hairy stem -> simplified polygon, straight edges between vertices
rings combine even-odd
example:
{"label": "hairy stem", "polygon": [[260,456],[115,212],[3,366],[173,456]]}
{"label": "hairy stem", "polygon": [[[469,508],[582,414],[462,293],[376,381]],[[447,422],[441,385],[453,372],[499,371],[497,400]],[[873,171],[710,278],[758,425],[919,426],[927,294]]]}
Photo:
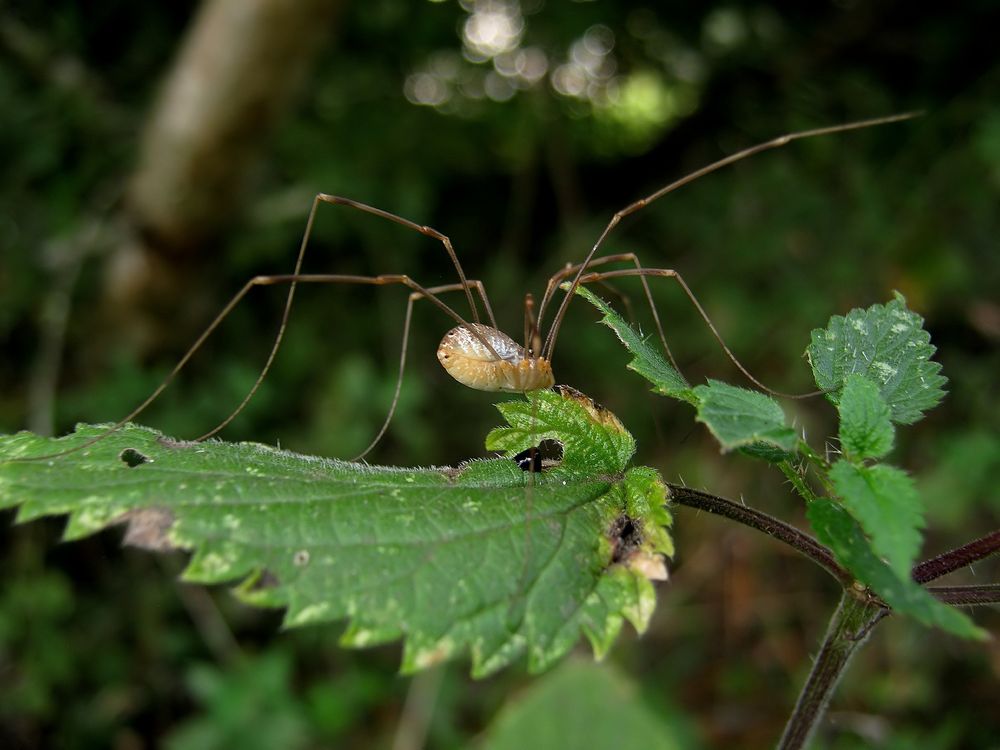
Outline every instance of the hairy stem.
{"label": "hairy stem", "polygon": [[956,606],[975,606],[1000,602],[1000,584],[987,584],[983,585],[947,586],[931,586],[926,589],[938,599],[943,602]]}
{"label": "hairy stem", "polygon": [[980,538],[928,560],[914,567],[912,574],[915,581],[922,584],[934,580],[958,569],[997,553],[1000,549],[1000,529]]}
{"label": "hairy stem", "polygon": [[820,651],[815,660],[810,674],[777,746],[778,750],[796,750],[805,746],[812,735],[824,713],[835,688],[855,651],[864,643],[871,631],[874,621],[879,618],[881,608],[876,604],[862,601],[854,597],[849,589],[844,592],[837,609],[832,618]]}
{"label": "hairy stem", "polygon": [[736,502],[705,492],[678,485],[668,483],[671,500],[676,503],[726,517],[737,522],[762,532],[794,548],[811,559],[826,570],[846,588],[853,584],[854,576],[836,561],[830,551],[807,534],[767,514]]}

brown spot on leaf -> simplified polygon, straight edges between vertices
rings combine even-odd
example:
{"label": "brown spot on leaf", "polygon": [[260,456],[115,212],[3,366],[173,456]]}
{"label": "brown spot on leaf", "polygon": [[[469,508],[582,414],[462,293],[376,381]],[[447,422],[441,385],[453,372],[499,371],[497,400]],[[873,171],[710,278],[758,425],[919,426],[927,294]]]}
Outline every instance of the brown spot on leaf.
{"label": "brown spot on leaf", "polygon": [[124,537],[123,544],[153,551],[167,551],[179,548],[167,537],[174,521],[173,513],[169,509],[160,507],[150,507],[129,511],[118,518],[115,522],[127,524]]}

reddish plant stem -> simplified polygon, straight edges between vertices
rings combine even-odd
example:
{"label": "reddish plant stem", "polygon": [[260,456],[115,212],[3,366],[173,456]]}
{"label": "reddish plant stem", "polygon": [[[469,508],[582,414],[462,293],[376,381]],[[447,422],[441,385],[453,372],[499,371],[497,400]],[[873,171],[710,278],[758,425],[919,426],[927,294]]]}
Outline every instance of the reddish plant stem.
{"label": "reddish plant stem", "polygon": [[928,592],[935,596],[940,601],[956,606],[975,606],[1000,602],[1000,584],[986,584],[984,585],[950,586],[933,586],[927,587]]}
{"label": "reddish plant stem", "polygon": [[996,530],[980,538],[921,563],[913,568],[912,575],[915,581],[922,584],[934,580],[958,569],[997,553],[1000,549],[1000,530]]}
{"label": "reddish plant stem", "polygon": [[[778,750],[798,750],[806,745],[824,714],[830,699],[853,654],[868,638],[875,625],[892,612],[878,599],[861,599],[855,595],[853,575],[836,561],[830,551],[807,534],[765,513],[721,497],[679,485],[668,484],[673,502],[722,516],[762,532],[794,548],[817,563],[838,580],[844,589],[840,603],[830,623],[822,646],[777,746]],[[914,580],[922,584],[997,553],[1000,549],[1000,529],[915,566],[912,573]],[[926,587],[940,601],[957,606],[972,606],[1000,602],[1000,583],[969,586],[944,586]]]}
{"label": "reddish plant stem", "polygon": [[809,676],[777,746],[778,750],[797,750],[805,746],[813,734],[850,659],[867,638],[875,621],[880,620],[882,611],[877,604],[854,598],[850,589],[846,589],[832,618],[824,641]]}
{"label": "reddish plant stem", "polygon": [[854,578],[849,571],[838,563],[829,550],[807,534],[767,514],[736,502],[705,492],[678,485],[668,483],[671,500],[676,503],[726,517],[737,522],[758,530],[796,549],[825,569],[845,588],[853,584]]}

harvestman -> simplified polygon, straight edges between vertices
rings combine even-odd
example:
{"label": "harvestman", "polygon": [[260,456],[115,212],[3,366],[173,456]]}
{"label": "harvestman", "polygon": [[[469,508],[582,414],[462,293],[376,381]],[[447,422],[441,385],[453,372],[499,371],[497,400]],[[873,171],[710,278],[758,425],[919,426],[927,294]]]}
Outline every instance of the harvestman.
{"label": "harvestman", "polygon": [[[742,365],[724,341],[697,298],[676,270],[643,267],[634,252],[598,256],[598,251],[612,230],[625,218],[667,194],[714,171],[763,151],[778,148],[796,140],[901,121],[914,117],[919,113],[906,113],[790,133],[744,149],[700,168],[616,212],[581,263],[567,266],[550,277],[535,319],[532,295],[525,296],[524,346],[499,330],[483,282],[468,279],[449,238],[438,231],[377,208],[339,196],[318,194],[313,201],[292,274],[257,276],[249,280],[212,321],[154,391],[139,406],[101,434],[69,450],[37,457],[33,460],[58,457],[81,450],[107,437],[138,416],[161,394],[237,304],[255,287],[289,283],[289,289],[277,334],[258,377],[239,405],[219,425],[195,440],[203,440],[218,433],[242,411],[263,382],[283,341],[297,283],[344,283],[380,286],[398,284],[410,289],[405,317],[397,382],[387,417],[375,438],[355,460],[361,459],[372,450],[387,430],[397,405],[406,361],[407,345],[414,301],[426,298],[458,324],[444,335],[437,353],[438,360],[451,376],[468,387],[486,391],[527,392],[551,387],[555,382],[551,363],[561,324],[578,285],[629,276],[639,276],[662,345],[675,367],[646,278],[661,277],[676,280],[725,354],[748,380],[766,391],[784,396],[763,385]],[[347,206],[386,219],[441,242],[457,273],[460,282],[425,288],[403,273],[371,276],[336,274],[302,274],[301,268],[318,208],[323,203]],[[463,290],[473,319],[469,322],[441,299],[440,294]],[[545,313],[561,285],[567,290],[542,341],[541,331]],[[591,271],[595,267],[613,263],[629,263],[634,267],[604,271]],[[483,323],[472,291],[476,291],[490,324]],[[534,472],[534,460],[530,460],[529,473]]]}

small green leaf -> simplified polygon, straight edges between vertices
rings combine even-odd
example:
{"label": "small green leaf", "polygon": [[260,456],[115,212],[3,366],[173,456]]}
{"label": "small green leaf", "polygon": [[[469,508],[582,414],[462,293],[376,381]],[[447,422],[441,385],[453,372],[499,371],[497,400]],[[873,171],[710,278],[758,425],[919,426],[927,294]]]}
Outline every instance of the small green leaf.
{"label": "small green leaf", "polygon": [[[531,401],[501,405],[516,426],[494,433],[496,444],[520,445],[546,435],[564,444],[563,463],[541,473],[527,474],[509,459],[476,460],[456,469],[412,469],[377,467],[294,454],[257,444],[181,443],[133,424],[73,453],[49,460],[0,462],[0,507],[19,506],[19,521],[55,514],[69,514],[65,537],[72,540],[115,524],[126,524],[126,542],[156,550],[181,548],[194,552],[184,578],[206,583],[238,582],[236,593],[250,604],[285,608],[286,627],[348,619],[344,645],[363,646],[404,638],[403,670],[413,671],[468,650],[476,676],[491,673],[527,653],[530,670],[542,670],[568,651],[583,633],[599,654],[607,650],[625,620],[644,630],[656,603],[652,579],[665,577],[664,555],[671,551],[664,486],[652,469],[626,468],[635,444],[616,418],[575,392],[531,394]],[[0,437],[0,461],[38,456],[79,446],[104,432],[102,426],[80,426],[74,434],[57,440],[25,433]],[[537,416],[539,428],[533,436],[525,420]]]}
{"label": "small green leaf", "polygon": [[671,750],[698,746],[690,732],[677,730],[676,721],[665,721],[662,700],[658,701],[655,713],[644,705],[637,686],[610,665],[595,665],[580,661],[569,661],[530,687],[527,692],[504,706],[480,746],[484,750],[500,750],[530,748],[585,748],[597,750],[616,750],[620,748],[641,748],[645,750]]}
{"label": "small green leaf", "polygon": [[925,411],[937,405],[944,396],[943,386],[948,380],[940,374],[941,365],[930,360],[937,348],[929,343],[930,337],[920,316],[906,308],[905,299],[897,292],[895,299],[884,305],[874,305],[866,310],[854,309],[845,316],[833,316],[825,329],[814,329],[806,352],[818,387],[830,391],[826,396],[836,405],[840,401],[843,387],[849,374],[859,373],[876,383],[892,414],[892,421],[901,424],[910,424],[920,419]]}
{"label": "small green leaf", "polygon": [[796,432],[785,424],[785,416],[779,404],[767,395],[709,379],[708,385],[697,386],[694,391],[699,400],[697,419],[705,424],[726,450],[763,443],[788,452],[795,450],[797,439]]}
{"label": "small green leaf", "polygon": [[887,560],[894,573],[901,579],[908,578],[921,543],[920,529],[924,526],[922,505],[911,478],[901,470],[890,465],[860,466],[845,460],[838,460],[828,473],[844,507],[859,523],[870,539],[873,552]]}
{"label": "small green leaf", "polygon": [[683,377],[670,363],[665,360],[656,347],[650,345],[649,341],[637,332],[616,312],[606,303],[584,286],[577,286],[576,293],[583,297],[603,313],[601,322],[613,330],[621,342],[633,356],[627,367],[643,377],[653,384],[653,390],[659,394],[678,399],[697,406],[697,400],[690,386]]}
{"label": "small green leaf", "polygon": [[840,505],[825,498],[810,502],[806,515],[820,542],[831,548],[839,562],[849,569],[864,584],[869,587],[897,613],[908,615],[928,626],[939,627],[956,635],[967,638],[984,639],[989,636],[962,612],[939,601],[908,576],[901,578],[885,563],[874,554],[858,525]]}
{"label": "small green leaf", "polygon": [[562,444],[564,455],[559,468],[561,473],[571,472],[591,475],[617,473],[622,471],[635,452],[635,441],[615,415],[568,386],[556,386],[556,391],[536,391],[528,393],[528,400],[513,400],[496,405],[510,426],[496,428],[487,435],[486,446],[488,450],[508,452],[511,456],[535,446],[544,440],[557,440]]}
{"label": "small green leaf", "polygon": [[838,406],[840,418],[839,436],[843,451],[852,459],[857,460],[882,457],[891,450],[894,439],[894,430],[889,406],[881,396],[878,384],[859,374],[850,374],[845,380]]}

